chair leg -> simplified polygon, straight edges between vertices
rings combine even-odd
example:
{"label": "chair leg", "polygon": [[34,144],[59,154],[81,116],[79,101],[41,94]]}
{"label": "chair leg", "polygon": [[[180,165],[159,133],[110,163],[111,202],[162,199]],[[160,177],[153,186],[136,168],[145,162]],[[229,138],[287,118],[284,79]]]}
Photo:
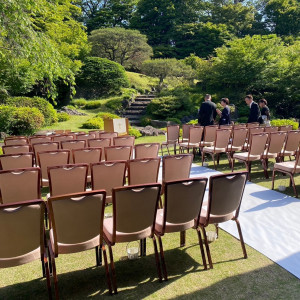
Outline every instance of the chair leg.
{"label": "chair leg", "polygon": [[218,152],[217,157],[217,167],[219,164],[220,158],[220,154]]}
{"label": "chair leg", "polygon": [[226,152],[228,160],[230,170],[231,168],[232,170],[232,160],[231,156],[229,152]]}
{"label": "chair leg", "polygon": [[161,153],[163,157],[163,146],[161,144]]}
{"label": "chair leg", "polygon": [[141,239],[140,242],[140,256],[143,257],[141,256],[146,256],[146,239]]}
{"label": "chair leg", "polygon": [[161,261],[163,272],[164,279],[167,281],[168,279],[167,271],[165,261],[163,246],[161,236],[158,236],[159,245],[160,255]]}
{"label": "chair leg", "polygon": [[271,189],[274,190],[275,176],[275,169],[273,169],[272,176],[272,184]]}
{"label": "chair leg", "polygon": [[185,246],[186,238],[186,231],[181,231],[180,234],[180,247],[184,247]]}
{"label": "chair leg", "polygon": [[201,233],[199,229],[199,228],[196,229],[197,233],[199,242],[200,250],[202,258],[204,269],[207,270],[207,266],[205,254],[203,244]]}
{"label": "chair leg", "polygon": [[160,194],[159,204],[159,208],[163,208],[162,198]]}
{"label": "chair leg", "polygon": [[107,255],[105,245],[102,245],[102,249],[103,255],[105,266],[105,270],[107,282],[108,290],[109,288],[109,293],[112,294],[112,288],[110,275],[108,265]]}
{"label": "chair leg", "polygon": [[232,173],[234,171],[235,161],[234,157],[233,159],[232,157],[232,163],[231,161],[232,167]]}
{"label": "chair leg", "polygon": [[215,171],[216,169],[215,155],[213,154],[211,154],[213,161]]}
{"label": "chair leg", "polygon": [[290,177],[290,181],[293,187],[294,193],[296,198],[298,198],[298,194],[295,183],[294,179],[293,174],[288,174]]}
{"label": "chair leg", "polygon": [[266,159],[262,159],[262,165],[264,170],[265,178],[268,179],[269,177],[267,167],[268,169],[267,164],[267,163]]}
{"label": "chair leg", "polygon": [[51,259],[52,270],[52,274],[54,279],[55,295],[56,300],[60,299],[59,298],[58,283],[57,273],[56,270],[56,265],[54,255]]}
{"label": "chair leg", "polygon": [[219,225],[217,222],[215,225],[216,230],[217,238],[219,237]]}
{"label": "chair leg", "polygon": [[241,244],[245,260],[247,258],[247,254],[245,244],[244,242],[242,233],[240,224],[238,219],[235,219],[235,221],[237,225],[237,227],[239,234]]}
{"label": "chair leg", "polygon": [[42,261],[43,270],[45,271],[45,275],[47,283],[48,296],[50,300],[52,299],[52,294],[51,285],[50,274],[48,260],[46,255],[46,251],[45,250],[44,259]]}
{"label": "chair leg", "polygon": [[206,154],[202,151],[201,155],[202,159],[202,167],[204,162],[204,156]]}
{"label": "chair leg", "polygon": [[155,236],[152,237],[154,247],[155,255],[156,265],[158,274],[159,282],[162,282],[162,276],[160,264],[158,253],[157,245]]}
{"label": "chair leg", "polygon": [[202,225],[201,228],[204,238],[205,245],[208,259],[209,264],[211,269],[213,269],[213,265],[211,257],[210,250],[207,238],[206,232],[204,227]]}
{"label": "chair leg", "polygon": [[248,171],[248,180],[251,181],[251,169],[252,163],[250,161],[246,161],[245,163],[247,171]]}
{"label": "chair leg", "polygon": [[118,293],[117,290],[116,275],[114,262],[113,258],[113,254],[111,245],[108,245],[109,250],[110,262],[110,266],[112,277],[112,281],[114,293],[116,294]]}

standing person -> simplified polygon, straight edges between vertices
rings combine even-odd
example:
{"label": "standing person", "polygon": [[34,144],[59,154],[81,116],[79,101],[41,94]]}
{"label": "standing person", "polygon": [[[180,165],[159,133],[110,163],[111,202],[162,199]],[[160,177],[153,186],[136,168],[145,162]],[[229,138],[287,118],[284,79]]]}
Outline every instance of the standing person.
{"label": "standing person", "polygon": [[205,94],[205,100],[201,105],[199,110],[198,123],[202,126],[207,126],[212,125],[214,124],[214,120],[216,116],[216,105],[211,100],[211,95],[207,94],[206,96]]}
{"label": "standing person", "polygon": [[230,110],[229,105],[229,99],[227,98],[222,98],[221,100],[221,104],[223,108],[222,113],[218,108],[217,111],[218,115],[220,116],[219,125],[226,125],[231,124]]}
{"label": "standing person", "polygon": [[259,106],[261,109],[261,123],[264,124],[269,124],[270,122],[270,111],[267,105],[267,100],[263,99],[259,100]]}
{"label": "standing person", "polygon": [[260,112],[259,107],[257,103],[253,101],[253,96],[251,95],[247,95],[245,98],[245,100],[246,104],[250,107],[250,111],[247,123],[259,122]]}

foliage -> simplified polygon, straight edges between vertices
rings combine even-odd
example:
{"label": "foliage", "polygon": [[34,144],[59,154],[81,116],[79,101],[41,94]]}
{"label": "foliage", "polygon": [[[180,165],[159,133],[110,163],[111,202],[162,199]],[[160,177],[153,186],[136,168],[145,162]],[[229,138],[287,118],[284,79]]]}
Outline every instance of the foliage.
{"label": "foliage", "polygon": [[130,83],[130,87],[143,94],[144,93],[149,93],[156,85],[157,87],[157,80],[152,77],[149,77],[143,74],[136,73],[132,72],[126,72],[127,74],[128,79]]}
{"label": "foliage", "polygon": [[181,124],[181,123],[180,119],[176,118],[172,117],[174,118],[170,117],[165,120],[176,124]]}
{"label": "foliage", "polygon": [[44,122],[44,117],[42,113],[36,108],[26,107],[2,106],[0,106],[0,131],[12,135],[30,135],[34,134],[37,130],[41,128]]}
{"label": "foliage", "polygon": [[91,42],[92,48],[91,55],[99,57],[106,58],[115,62],[116,62],[129,69],[135,69],[139,70],[143,61],[150,59],[153,53],[151,47],[147,43],[147,37],[139,32],[138,30],[133,30],[117,27],[113,28],[107,28],[99,29],[92,31],[89,40]]}
{"label": "foliage", "polygon": [[297,121],[290,119],[275,119],[270,121],[272,127],[273,126],[278,126],[291,125],[293,126],[293,130],[297,130],[299,126],[299,123]]}
{"label": "foliage", "polygon": [[145,127],[146,126],[151,125],[151,117],[147,116],[145,116],[141,118],[140,121],[141,126]]}
{"label": "foliage", "polygon": [[73,106],[73,105],[77,108],[81,108],[85,107],[86,103],[87,105],[87,100],[86,100],[82,98],[80,99],[75,99],[70,102],[71,105]]}
{"label": "foliage", "polygon": [[11,97],[6,100],[5,103],[7,105],[21,107],[35,107],[43,114],[44,118],[44,124],[42,125],[47,126],[56,123],[58,120],[56,111],[50,103],[46,100],[42,98],[38,97],[28,98],[30,97]]}
{"label": "foliage", "polygon": [[137,138],[141,137],[142,135],[139,130],[130,126],[128,130],[128,134],[132,136],[135,136]]}
{"label": "foliage", "polygon": [[107,94],[111,94],[120,92],[122,87],[128,87],[129,83],[125,73],[125,69],[119,64],[104,58],[92,57],[88,57],[85,61],[77,80],[78,88],[77,92],[79,97],[83,95],[87,98],[93,98],[101,96]]}
{"label": "foliage", "polygon": [[193,119],[195,120],[190,120],[187,124],[193,125],[197,125],[198,123],[198,119]]}
{"label": "foliage", "polygon": [[98,117],[93,117],[95,118],[92,118],[88,120],[82,124],[82,128],[89,129],[103,129],[104,127],[104,122],[102,118]]}
{"label": "foliage", "polygon": [[108,119],[117,119],[121,117],[117,115],[112,113],[105,112],[101,112],[96,115],[97,118]]}
{"label": "foliage", "polygon": [[70,120],[70,118],[69,114],[68,114],[65,112],[61,112],[57,114],[58,118],[58,122],[64,122]]}

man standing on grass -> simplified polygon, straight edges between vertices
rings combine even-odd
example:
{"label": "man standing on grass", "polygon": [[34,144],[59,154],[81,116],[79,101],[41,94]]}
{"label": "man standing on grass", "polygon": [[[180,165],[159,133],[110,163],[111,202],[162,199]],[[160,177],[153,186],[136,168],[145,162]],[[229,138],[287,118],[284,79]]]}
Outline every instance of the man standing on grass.
{"label": "man standing on grass", "polygon": [[245,100],[246,104],[250,107],[250,111],[247,123],[259,122],[260,115],[260,111],[259,107],[257,103],[253,101],[253,96],[251,95],[247,95],[245,98]]}
{"label": "man standing on grass", "polygon": [[205,96],[205,100],[201,105],[199,110],[198,123],[202,126],[206,126],[213,125],[216,117],[217,112],[216,111],[216,104],[211,101],[211,95],[207,94]]}

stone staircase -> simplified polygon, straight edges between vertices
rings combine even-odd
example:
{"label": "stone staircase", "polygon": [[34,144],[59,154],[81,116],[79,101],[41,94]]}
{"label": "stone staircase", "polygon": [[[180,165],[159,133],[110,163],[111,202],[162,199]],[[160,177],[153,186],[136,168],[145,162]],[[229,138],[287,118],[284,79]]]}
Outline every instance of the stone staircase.
{"label": "stone staircase", "polygon": [[123,116],[123,117],[128,118],[130,124],[132,125],[136,125],[136,126],[140,125],[140,119],[146,114],[146,110],[147,106],[155,97],[156,96],[151,94],[149,95],[142,95],[136,96],[135,100],[131,102],[129,107],[124,111]]}

